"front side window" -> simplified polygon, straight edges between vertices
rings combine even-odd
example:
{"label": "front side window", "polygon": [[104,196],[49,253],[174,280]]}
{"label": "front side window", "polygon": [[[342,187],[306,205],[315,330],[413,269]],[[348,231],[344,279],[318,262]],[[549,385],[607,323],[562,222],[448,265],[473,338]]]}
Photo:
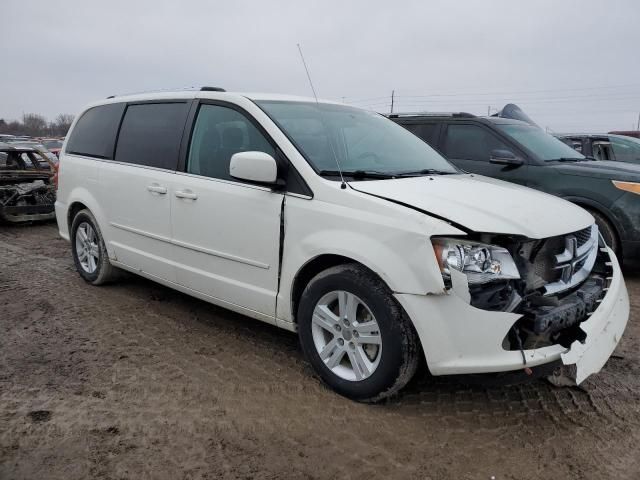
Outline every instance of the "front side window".
{"label": "front side window", "polygon": [[231,157],[236,153],[247,151],[258,151],[266,153],[275,158],[276,155],[274,149],[261,132],[241,113],[234,109],[222,106],[204,104],[200,106],[191,140],[187,162],[187,172],[214,178],[238,181],[229,174],[229,168]]}
{"label": "front side window", "polygon": [[578,160],[585,160],[584,156],[566,144],[551,135],[548,134],[538,127],[525,124],[498,124],[496,127],[537,158],[544,161],[550,161],[567,159]]}
{"label": "front side window", "polygon": [[118,138],[115,157],[116,161],[134,164],[174,170],[177,166],[180,144],[189,106],[186,102],[179,103],[154,103],[131,105],[127,107]]}
{"label": "front side window", "polygon": [[616,160],[624,162],[640,163],[640,141],[630,138],[628,139],[610,136],[609,138]]}
{"label": "front side window", "polygon": [[489,162],[492,150],[510,150],[508,146],[501,141],[489,131],[477,125],[463,124],[458,125],[454,124],[450,124],[447,128],[443,149],[446,156],[452,159],[463,159]]}
{"label": "front side window", "polygon": [[125,108],[125,104],[121,103],[115,103],[94,107],[86,111],[77,122],[67,143],[66,149],[66,153],[82,155],[98,158],[107,159],[113,159],[115,141],[122,114]]}
{"label": "front side window", "polygon": [[320,173],[335,171],[339,168],[344,172],[371,171],[390,175],[427,170],[435,170],[447,173],[458,173],[457,169],[424,142],[403,127],[378,114],[347,106],[322,103],[279,101],[257,101],[257,103],[287,136],[316,171]]}

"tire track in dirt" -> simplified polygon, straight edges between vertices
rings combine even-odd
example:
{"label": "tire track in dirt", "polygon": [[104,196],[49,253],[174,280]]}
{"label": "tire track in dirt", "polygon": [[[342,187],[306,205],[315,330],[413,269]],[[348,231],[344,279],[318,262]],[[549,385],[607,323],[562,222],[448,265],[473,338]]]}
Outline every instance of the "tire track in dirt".
{"label": "tire track in dirt", "polygon": [[637,478],[640,474],[640,368],[639,363],[640,278],[629,280],[633,316],[622,343],[602,373],[588,380],[581,389],[557,389],[541,381],[506,387],[481,387],[461,377],[434,378],[422,373],[398,397],[378,406],[356,404],[326,390],[303,360],[294,335],[224,310],[131,275],[112,286],[90,287],[74,271],[67,243],[58,238],[53,224],[0,228],[0,360],[0,478],[300,478],[490,478],[532,479],[551,475],[584,478]]}

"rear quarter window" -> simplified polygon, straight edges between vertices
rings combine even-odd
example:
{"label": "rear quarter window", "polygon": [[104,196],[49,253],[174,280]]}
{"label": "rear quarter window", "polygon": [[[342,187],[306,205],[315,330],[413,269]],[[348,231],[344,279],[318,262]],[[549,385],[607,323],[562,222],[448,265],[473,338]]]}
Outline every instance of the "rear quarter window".
{"label": "rear quarter window", "polygon": [[126,104],[111,104],[94,107],[86,111],[80,118],[72,131],[66,147],[66,153],[83,155],[93,157],[105,159],[113,159],[115,142],[119,125]]}
{"label": "rear quarter window", "polygon": [[115,157],[116,161],[173,170],[177,168],[180,144],[189,108],[189,104],[185,102],[179,103],[155,103],[128,105],[119,133]]}

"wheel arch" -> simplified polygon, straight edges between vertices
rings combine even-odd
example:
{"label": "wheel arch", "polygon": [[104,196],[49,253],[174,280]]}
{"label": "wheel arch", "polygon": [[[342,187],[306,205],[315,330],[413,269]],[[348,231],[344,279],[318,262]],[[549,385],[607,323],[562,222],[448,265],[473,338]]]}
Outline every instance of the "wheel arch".
{"label": "wheel arch", "polygon": [[70,204],[67,213],[67,225],[70,233],[73,220],[78,212],[85,209],[90,210],[85,204],[80,201],[75,201]]}
{"label": "wheel arch", "polygon": [[376,272],[366,265],[357,260],[347,256],[336,254],[321,254],[309,260],[303,265],[299,269],[294,277],[291,288],[290,305],[292,317],[292,321],[297,324],[297,313],[300,299],[304,290],[310,281],[318,274],[334,266],[346,264],[356,264],[368,270],[386,286],[391,290],[386,282]]}
{"label": "wheel arch", "polygon": [[620,244],[622,238],[620,228],[618,227],[618,223],[611,211],[598,202],[580,197],[565,197],[563,198],[589,211],[594,211],[604,217],[611,227],[612,228],[618,242]]}
{"label": "wheel arch", "polygon": [[78,212],[84,209],[88,210],[93,215],[104,241],[110,258],[113,258],[113,253],[110,248],[108,240],[108,223],[103,210],[99,205],[94,196],[84,187],[80,187],[73,190],[69,196],[69,201],[67,209],[67,217],[66,219],[69,233],[71,236],[71,227],[74,219]]}

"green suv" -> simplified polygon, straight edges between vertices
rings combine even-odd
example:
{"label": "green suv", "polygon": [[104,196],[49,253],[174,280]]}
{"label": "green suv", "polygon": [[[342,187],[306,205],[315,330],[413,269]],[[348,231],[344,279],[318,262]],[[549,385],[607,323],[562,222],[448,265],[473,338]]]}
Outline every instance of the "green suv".
{"label": "green suv", "polygon": [[514,105],[508,105],[499,116],[479,117],[467,113],[429,114],[393,114],[388,117],[415,134],[441,153],[462,170],[523,185],[561,197],[585,208],[593,215],[607,244],[625,259],[640,259],[640,165],[611,161],[599,161],[586,157],[558,139],[546,133],[536,125]]}

